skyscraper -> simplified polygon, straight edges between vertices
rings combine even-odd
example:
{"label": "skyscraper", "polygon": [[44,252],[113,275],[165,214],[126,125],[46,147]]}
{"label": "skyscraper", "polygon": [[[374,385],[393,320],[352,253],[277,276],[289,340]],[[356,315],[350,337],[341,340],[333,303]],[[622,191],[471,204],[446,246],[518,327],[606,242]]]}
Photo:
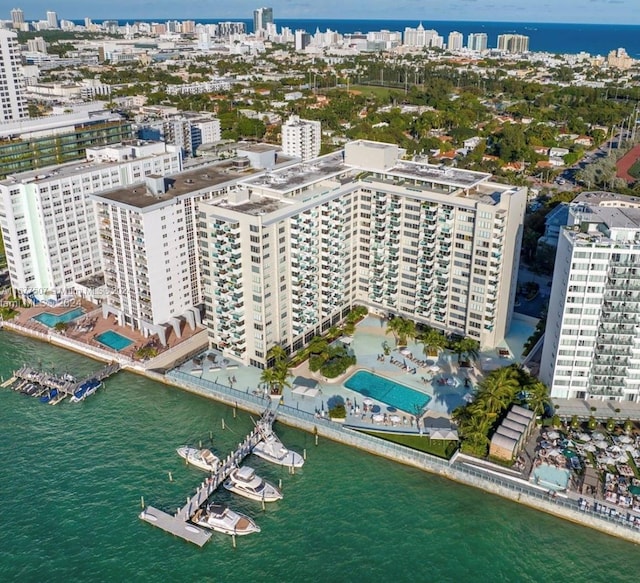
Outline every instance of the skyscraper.
{"label": "skyscraper", "polygon": [[22,10],[18,8],[11,9],[11,15],[12,27],[15,29],[21,29],[25,21],[24,18],[24,14]]}
{"label": "skyscraper", "polygon": [[447,47],[450,51],[457,51],[462,49],[463,45],[463,37],[462,33],[456,31],[452,31],[448,36]]}
{"label": "skyscraper", "polygon": [[263,7],[254,10],[253,15],[253,19],[254,33],[262,30],[266,30],[268,24],[273,23],[273,9],[270,7]]}
{"label": "skyscraper", "polygon": [[470,33],[468,36],[467,49],[480,52],[487,50],[488,44],[488,38],[486,33]]}
{"label": "skyscraper", "polygon": [[637,198],[606,192],[584,192],[569,205],[568,225],[560,233],[556,257],[539,378],[551,388],[551,398],[594,399],[609,401],[640,402],[640,215],[640,204]]}
{"label": "skyscraper", "polygon": [[57,15],[57,13],[53,11],[47,11],[46,16],[46,18],[49,28],[55,29],[59,28],[59,23]]}
{"label": "skyscraper", "polygon": [[16,33],[0,29],[0,69],[3,73],[0,77],[0,122],[19,120],[29,117],[25,93],[25,83],[20,71],[21,62]]}
{"label": "skyscraper", "polygon": [[438,328],[477,339],[483,347],[495,347],[508,329],[515,295],[522,222],[526,204],[526,188],[490,183],[490,175],[464,170],[447,170],[403,160],[400,148],[390,144],[360,141],[347,143],[344,151],[242,180],[223,197],[199,203],[201,249],[206,249],[208,265],[202,286],[210,346],[264,369],[269,348],[278,343],[288,351],[297,351],[315,335],[340,322],[353,304],[365,305],[379,313],[404,315]]}
{"label": "skyscraper", "polygon": [[528,52],[529,48],[529,37],[524,35],[514,34],[504,34],[498,36],[497,49],[511,53],[521,53]]}

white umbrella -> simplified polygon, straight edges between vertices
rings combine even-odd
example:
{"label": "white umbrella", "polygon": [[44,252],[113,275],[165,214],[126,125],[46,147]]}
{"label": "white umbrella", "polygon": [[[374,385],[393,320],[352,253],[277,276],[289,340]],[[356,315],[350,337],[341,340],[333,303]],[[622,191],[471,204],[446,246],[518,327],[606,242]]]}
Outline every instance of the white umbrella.
{"label": "white umbrella", "polygon": [[606,465],[610,465],[614,464],[614,459],[609,456],[605,456],[603,457],[598,459],[599,462]]}
{"label": "white umbrella", "polygon": [[561,436],[556,431],[552,431],[547,434],[547,437],[552,440],[558,439]]}
{"label": "white umbrella", "polygon": [[632,438],[626,435],[622,435],[624,436],[620,436],[618,439],[621,443],[628,444],[629,444],[633,441]]}
{"label": "white umbrella", "polygon": [[620,447],[616,445],[614,445],[609,448],[608,449],[609,452],[614,453],[619,453],[622,451]]}
{"label": "white umbrella", "polygon": [[597,441],[602,440],[604,439],[604,435],[602,433],[598,432],[594,432],[592,435],[592,438]]}
{"label": "white umbrella", "polygon": [[389,418],[392,423],[396,423],[400,422],[400,417],[397,415],[391,415]]}
{"label": "white umbrella", "polygon": [[585,433],[580,433],[577,437],[580,441],[587,442],[591,440],[591,436]]}
{"label": "white umbrella", "polygon": [[363,404],[369,406],[373,404],[373,403],[372,399],[368,398],[366,398],[363,400]]}
{"label": "white umbrella", "polygon": [[434,364],[429,367],[429,370],[433,372],[437,372],[440,371],[440,367],[436,364]]}
{"label": "white umbrella", "polygon": [[404,348],[400,350],[400,353],[406,356],[407,356],[411,355],[411,351],[407,348]]}
{"label": "white umbrella", "polygon": [[383,415],[379,414],[377,414],[373,416],[373,421],[376,422],[382,422],[384,418]]}
{"label": "white umbrella", "polygon": [[605,449],[609,446],[608,442],[604,441],[605,440],[601,440],[595,443],[595,444],[597,448],[601,449]]}
{"label": "white umbrella", "polygon": [[588,445],[584,446],[584,450],[592,453],[596,451],[596,448],[594,444],[586,444]]}
{"label": "white umbrella", "polygon": [[616,458],[616,462],[619,463],[623,463],[625,464],[629,462],[628,457],[626,453],[622,453]]}
{"label": "white umbrella", "polygon": [[624,446],[623,449],[628,452],[633,452],[635,451],[635,447],[631,444],[628,444]]}

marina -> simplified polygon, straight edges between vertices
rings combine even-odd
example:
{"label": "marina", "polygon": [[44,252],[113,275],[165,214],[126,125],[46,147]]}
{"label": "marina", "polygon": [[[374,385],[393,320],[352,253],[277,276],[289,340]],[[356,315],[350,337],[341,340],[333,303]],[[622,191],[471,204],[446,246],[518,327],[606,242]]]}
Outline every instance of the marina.
{"label": "marina", "polygon": [[69,374],[63,374],[59,375],[24,365],[13,373],[11,377],[0,386],[4,388],[11,388],[26,395],[39,398],[41,402],[54,405],[59,403],[68,397],[71,397],[71,402],[79,402],[97,390],[104,380],[121,370],[120,364],[115,362],[106,365],[98,371],[79,380]]}
{"label": "marina", "polygon": [[263,438],[266,428],[270,431],[277,412],[271,408],[267,408],[254,428],[237,447],[234,451],[218,464],[218,468],[204,481],[200,485],[193,496],[187,498],[186,504],[173,515],[152,506],[147,506],[139,515],[140,519],[163,530],[199,546],[203,546],[212,536],[211,531],[192,525],[190,521],[198,522],[201,513],[201,509],[215,490],[229,478],[233,472],[237,470],[244,459]]}

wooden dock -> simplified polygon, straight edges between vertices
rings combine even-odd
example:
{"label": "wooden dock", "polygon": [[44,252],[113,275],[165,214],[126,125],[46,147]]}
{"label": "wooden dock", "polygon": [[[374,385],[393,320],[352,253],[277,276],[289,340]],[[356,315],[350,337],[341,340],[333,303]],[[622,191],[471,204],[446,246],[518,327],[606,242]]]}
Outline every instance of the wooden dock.
{"label": "wooden dock", "polygon": [[[194,495],[188,498],[186,503],[175,515],[171,515],[149,506],[138,516],[143,520],[168,532],[200,546],[204,545],[210,537],[212,533],[203,530],[187,522],[209,498],[212,494],[229,476],[233,471],[262,439],[261,426],[272,424],[275,419],[275,411],[266,408],[255,428],[221,464],[217,471],[200,484]],[[202,533],[208,534],[207,538],[203,540]]]}
{"label": "wooden dock", "polygon": [[115,362],[105,366],[97,372],[86,377],[78,381],[66,375],[60,376],[44,371],[39,370],[25,365],[14,373],[11,379],[1,386],[7,386],[11,383],[19,382],[18,389],[28,383],[33,383],[43,388],[40,394],[48,390],[57,389],[58,395],[50,401],[50,404],[56,404],[75,393],[82,384],[92,379],[103,380],[119,371],[121,367],[119,363]]}

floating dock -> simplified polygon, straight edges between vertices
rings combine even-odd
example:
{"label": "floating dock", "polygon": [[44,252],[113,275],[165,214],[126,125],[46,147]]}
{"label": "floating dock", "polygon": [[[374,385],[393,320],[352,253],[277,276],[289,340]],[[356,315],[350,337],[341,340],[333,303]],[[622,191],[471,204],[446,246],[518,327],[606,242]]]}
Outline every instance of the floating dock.
{"label": "floating dock", "polygon": [[195,526],[187,522],[208,499],[217,488],[228,478],[231,473],[263,438],[260,427],[266,425],[270,427],[275,419],[275,410],[266,409],[254,429],[222,463],[216,472],[203,482],[192,497],[187,498],[187,503],[173,515],[167,513],[148,505],[139,515],[140,519],[199,546],[203,546],[212,535],[212,531]]}

